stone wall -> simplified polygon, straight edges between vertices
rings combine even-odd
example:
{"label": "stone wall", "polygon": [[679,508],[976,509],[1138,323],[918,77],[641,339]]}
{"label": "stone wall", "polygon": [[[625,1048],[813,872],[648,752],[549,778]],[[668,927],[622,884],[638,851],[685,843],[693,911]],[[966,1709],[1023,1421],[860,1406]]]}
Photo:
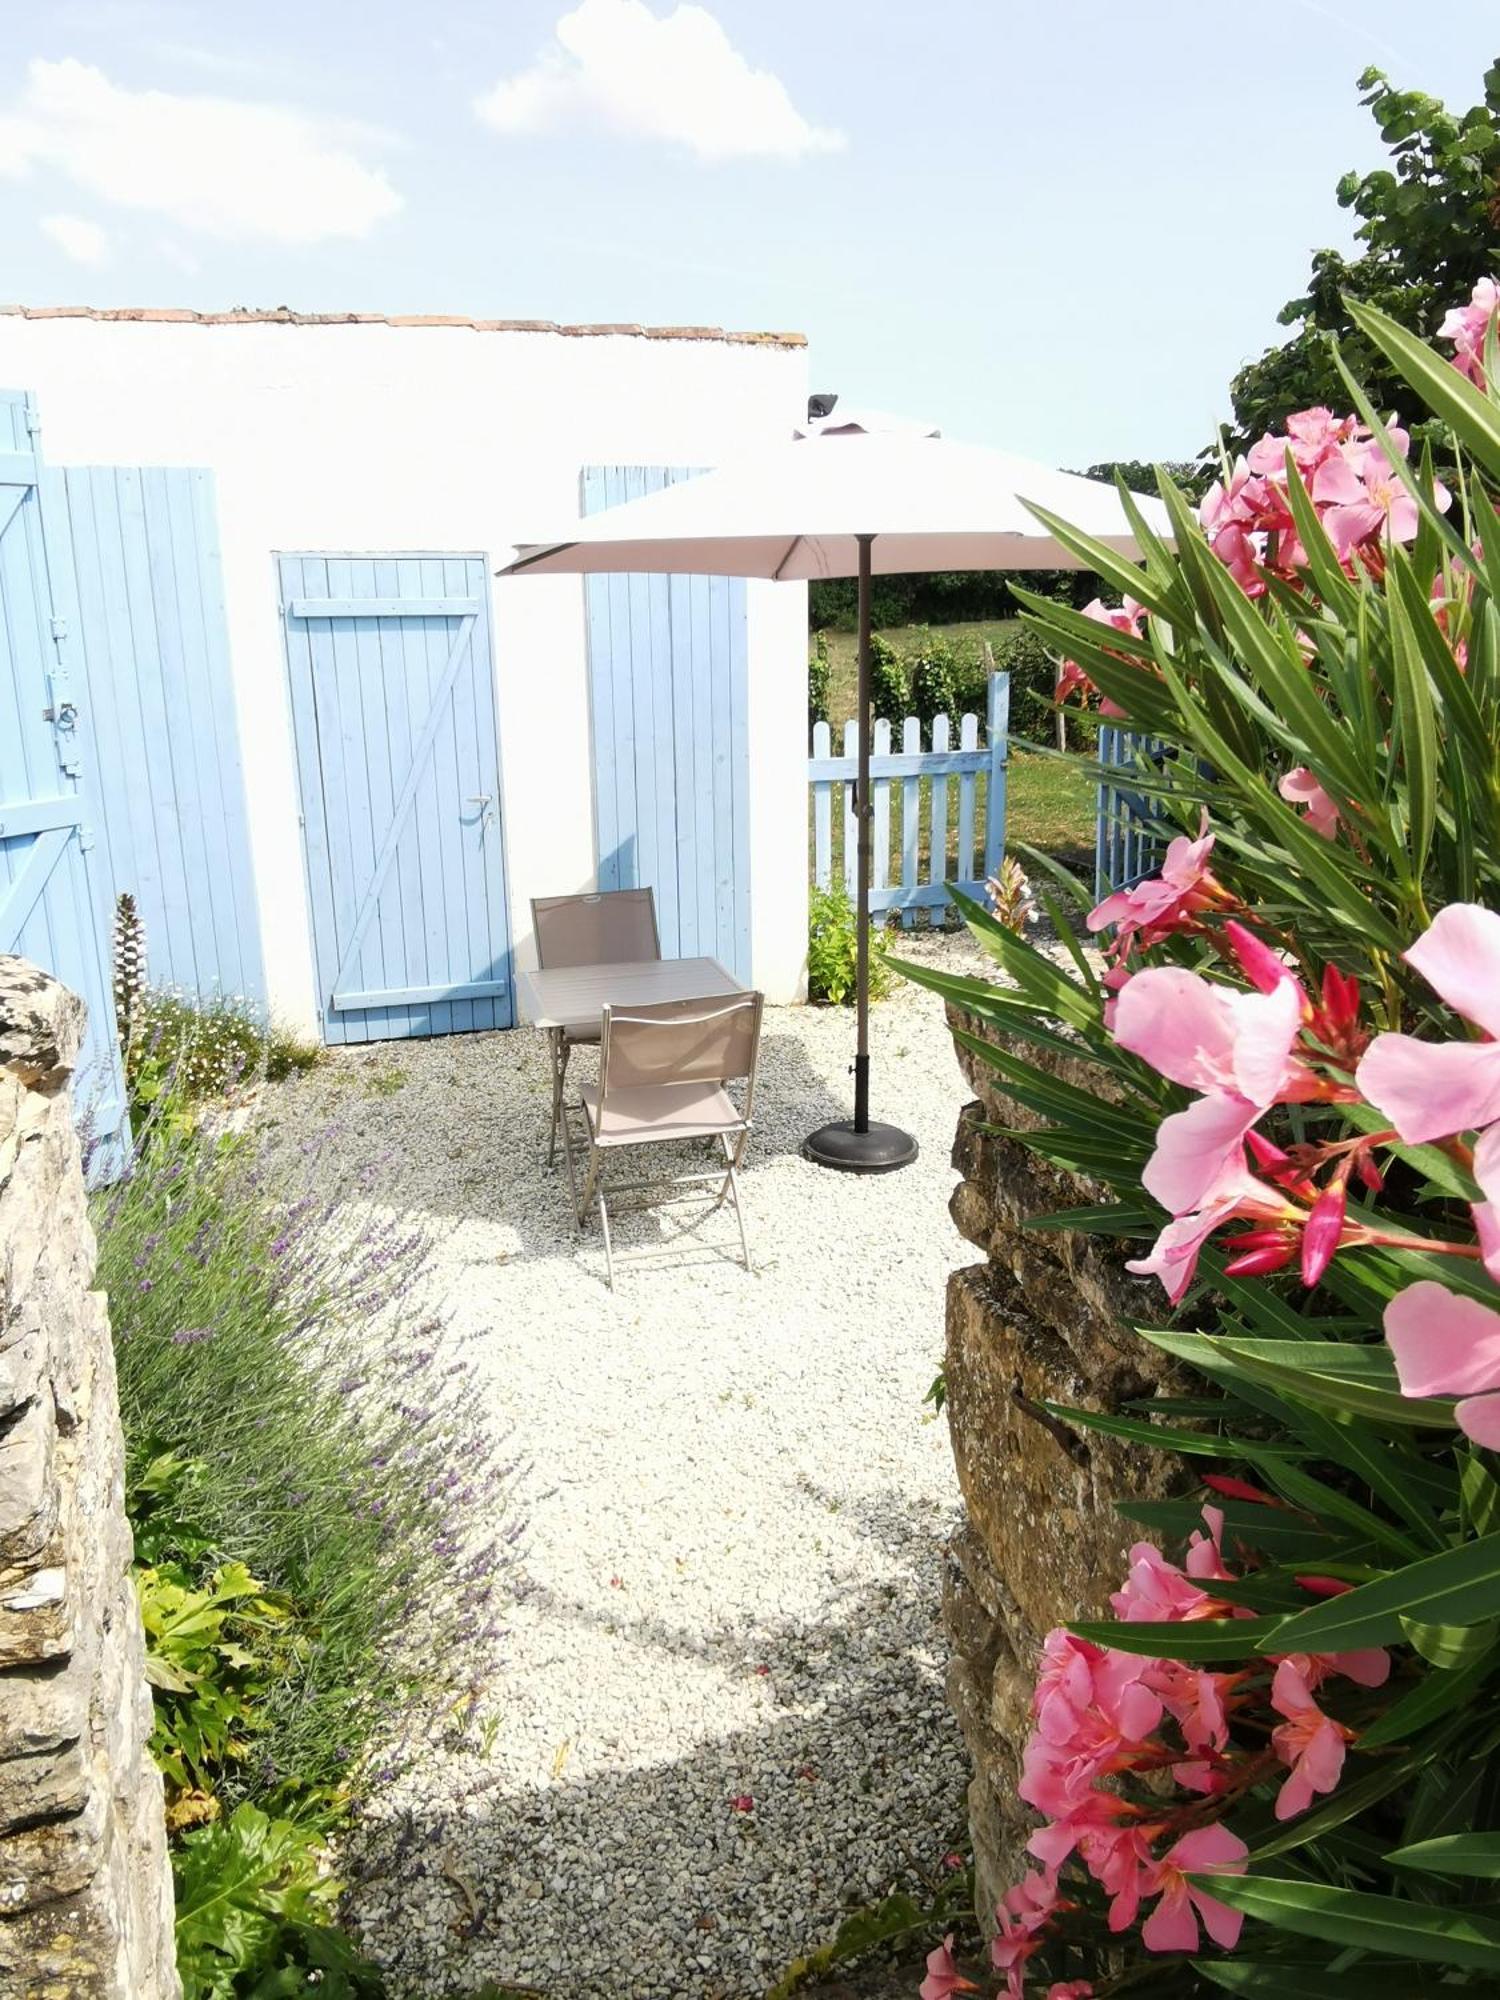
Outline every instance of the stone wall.
{"label": "stone wall", "polygon": [[132,1540],[123,1507],[123,1449],[107,1313],[93,1282],[95,1258],[69,1089],[85,1018],[81,1001],[21,959],[0,957],[0,1997],[19,2000],[171,2000],[179,1991],[174,1965],[172,1891],[165,1847],[162,1787],[146,1746],[152,1720],[140,1620],[129,1573]]}
{"label": "stone wall", "polygon": [[[950,1202],[954,1221],[987,1260],[956,1272],[949,1282],[946,1339],[947,1414],[967,1519],[950,1544],[945,1616],[951,1652],[947,1686],[975,1767],[969,1794],[979,1920],[992,1929],[995,1900],[1025,1869],[1024,1842],[1037,1821],[1015,1794],[1040,1639],[1059,1622],[1099,1615],[1122,1578],[1127,1547],[1142,1534],[1113,1511],[1116,1497],[1159,1497],[1183,1482],[1174,1460],[1057,1423],[1041,1406],[1048,1401],[1112,1411],[1128,1399],[1184,1388],[1174,1366],[1128,1330],[1160,1308],[1150,1286],[1124,1272],[1122,1252],[1108,1238],[1022,1228],[1024,1218],[1107,1199],[1104,1189],[1037,1160],[1021,1143],[983,1130],[990,1123],[1026,1130],[1042,1122],[1004,1093],[998,1074],[960,1047],[959,1060],[978,1097],[960,1115],[953,1159],[963,1177]],[[1028,1047],[1017,1051],[1081,1087],[1094,1088],[1096,1073]]]}

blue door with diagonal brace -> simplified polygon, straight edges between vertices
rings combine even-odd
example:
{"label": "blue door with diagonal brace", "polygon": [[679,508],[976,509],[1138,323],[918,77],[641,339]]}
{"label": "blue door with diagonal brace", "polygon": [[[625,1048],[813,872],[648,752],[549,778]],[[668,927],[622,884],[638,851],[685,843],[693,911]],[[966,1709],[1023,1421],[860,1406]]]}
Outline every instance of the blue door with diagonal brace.
{"label": "blue door with diagonal brace", "polygon": [[87,1031],[74,1096],[90,1136],[94,1177],[103,1178],[118,1164],[128,1137],[110,978],[110,912],[91,859],[93,799],[86,755],[89,737],[82,675],[77,669],[70,548],[55,489],[43,470],[36,403],[22,392],[0,392],[0,951],[27,958],[81,995],[89,1009]]}
{"label": "blue door with diagonal brace", "polygon": [[300,554],[280,558],[280,577],[322,1028],[325,1041],[347,1043],[508,1027],[514,1018],[489,611],[488,564],[483,556],[347,556]]}

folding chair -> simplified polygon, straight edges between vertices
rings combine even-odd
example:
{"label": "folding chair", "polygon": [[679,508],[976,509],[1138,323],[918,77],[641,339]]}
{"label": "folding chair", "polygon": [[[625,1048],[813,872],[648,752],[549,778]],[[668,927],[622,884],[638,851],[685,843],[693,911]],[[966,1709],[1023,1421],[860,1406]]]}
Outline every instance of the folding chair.
{"label": "folding chair", "polygon": [[[604,1010],[598,1085],[583,1085],[578,1106],[588,1166],[580,1192],[570,1122],[563,1120],[564,1145],[578,1228],[584,1229],[591,1205],[597,1203],[610,1289],[615,1281],[608,1200],[617,1195],[650,1195],[655,1189],[719,1185],[710,1214],[729,1201],[735,1214],[745,1270],[752,1268],[737,1175],[751,1133],[763,1006],[760,992],[743,993]],[[722,1148],[723,1167],[606,1185],[604,1161],[615,1150],[702,1140]],[[744,1082],[743,1109],[736,1105],[725,1085]],[[687,1194],[667,1197],[660,1205],[694,1199]]]}
{"label": "folding chair", "polygon": [[[649,887],[531,899],[533,931],[539,964],[543,969],[660,960],[661,953],[652,891]],[[600,1032],[593,1030],[552,1030],[549,1039],[553,1082],[548,1164],[554,1163],[569,1055],[573,1045],[599,1043]]]}

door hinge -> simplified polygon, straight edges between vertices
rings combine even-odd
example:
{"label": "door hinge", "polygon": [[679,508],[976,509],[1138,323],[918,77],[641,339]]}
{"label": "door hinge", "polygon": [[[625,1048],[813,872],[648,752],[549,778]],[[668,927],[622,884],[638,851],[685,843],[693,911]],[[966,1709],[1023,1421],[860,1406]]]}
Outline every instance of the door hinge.
{"label": "door hinge", "polygon": [[84,852],[91,851],[95,845],[95,838],[91,827],[81,823],[78,830],[80,850]]}
{"label": "door hinge", "polygon": [[25,414],[25,426],[29,434],[34,437],[39,435],[41,430],[41,421],[39,412],[35,407],[27,406]]}
{"label": "door hinge", "polygon": [[51,632],[54,639],[59,642],[65,639],[67,635],[67,623],[65,619],[60,617],[52,617],[51,622]]}

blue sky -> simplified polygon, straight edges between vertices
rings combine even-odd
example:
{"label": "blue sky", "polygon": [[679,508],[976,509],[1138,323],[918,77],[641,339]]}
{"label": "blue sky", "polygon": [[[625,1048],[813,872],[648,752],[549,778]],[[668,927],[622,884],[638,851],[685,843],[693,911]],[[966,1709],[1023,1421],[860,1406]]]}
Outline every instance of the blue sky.
{"label": "blue sky", "polygon": [[21,0],[0,0],[0,295],[29,303],[300,307],[799,328],[812,340],[814,385],[1057,463],[1188,454],[1209,436],[1234,369],[1275,335],[1274,312],[1300,286],[1312,247],[1348,239],[1332,190],[1343,169],[1377,163],[1374,128],[1353,87],[1366,62],[1465,107],[1500,48],[1500,20],[1489,0],[1447,0],[1440,17],[1408,0],[1284,0],[1271,10],[1163,0],[946,0],[898,8],[860,0],[434,0]]}

